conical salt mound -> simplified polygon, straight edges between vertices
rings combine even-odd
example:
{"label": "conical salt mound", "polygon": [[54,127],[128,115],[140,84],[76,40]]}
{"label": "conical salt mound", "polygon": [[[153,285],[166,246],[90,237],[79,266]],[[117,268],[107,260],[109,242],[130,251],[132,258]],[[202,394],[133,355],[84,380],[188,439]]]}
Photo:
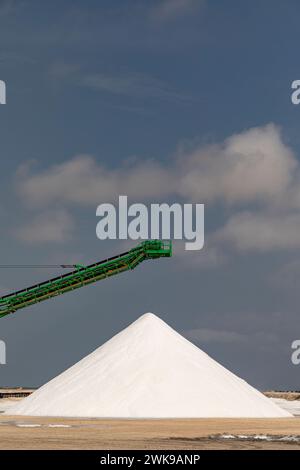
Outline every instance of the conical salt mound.
{"label": "conical salt mound", "polygon": [[141,317],[92,353],[10,409],[8,414],[43,416],[138,418],[225,417],[287,417],[291,415],[281,409],[266,397],[212,359],[205,353],[184,338],[153,314],[148,313]]}

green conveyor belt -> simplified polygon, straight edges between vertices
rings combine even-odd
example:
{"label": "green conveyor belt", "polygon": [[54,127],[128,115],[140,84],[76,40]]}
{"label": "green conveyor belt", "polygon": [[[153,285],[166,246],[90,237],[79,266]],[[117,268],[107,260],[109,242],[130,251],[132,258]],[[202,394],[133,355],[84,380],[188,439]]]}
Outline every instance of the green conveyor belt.
{"label": "green conveyor belt", "polygon": [[134,268],[144,260],[172,256],[172,246],[171,241],[165,241],[153,240],[143,242],[129,251],[111,258],[101,261],[85,267],[80,265],[73,271],[64,275],[56,277],[13,293],[0,297],[0,318],[18,310],[53,297],[89,284]]}

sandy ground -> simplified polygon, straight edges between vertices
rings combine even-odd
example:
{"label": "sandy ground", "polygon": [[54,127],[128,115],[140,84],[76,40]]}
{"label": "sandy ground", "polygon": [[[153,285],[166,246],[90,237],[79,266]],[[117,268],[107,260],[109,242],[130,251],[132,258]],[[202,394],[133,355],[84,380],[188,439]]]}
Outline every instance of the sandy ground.
{"label": "sandy ground", "polygon": [[[279,398],[275,398],[276,403],[299,417],[287,419],[192,419],[156,420],[124,420],[27,417],[0,415],[0,449],[91,449],[108,450],[121,449],[125,450],[134,449],[150,450],[163,449],[195,450],[202,449],[285,449],[300,450],[300,400],[290,401]],[[0,403],[0,414],[8,410],[19,399],[1,399]]]}
{"label": "sandy ground", "polygon": [[264,391],[266,392],[262,392],[268,397],[271,398],[275,398],[275,399],[279,398],[280,399],[284,399],[289,401],[293,401],[300,400],[300,392],[286,391]]}
{"label": "sandy ground", "polygon": [[[153,420],[120,420],[49,418],[17,417],[5,415],[0,415],[0,449],[104,449],[108,450],[119,449],[178,449],[182,450],[187,449],[285,449],[300,450],[300,418],[276,419],[209,419]],[[292,442],[256,440],[252,437],[265,435],[270,436],[274,439],[280,439],[284,436],[298,436],[299,442]],[[248,436],[247,438],[229,439],[220,436],[239,435]]]}

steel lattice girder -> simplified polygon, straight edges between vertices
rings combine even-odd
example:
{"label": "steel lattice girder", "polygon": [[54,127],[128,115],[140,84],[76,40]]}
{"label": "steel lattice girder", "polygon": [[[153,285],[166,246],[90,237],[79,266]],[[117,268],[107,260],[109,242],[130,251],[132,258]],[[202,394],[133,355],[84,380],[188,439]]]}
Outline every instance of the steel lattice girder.
{"label": "steel lattice girder", "polygon": [[166,241],[153,240],[143,242],[136,247],[123,254],[98,262],[88,266],[78,266],[76,270],[66,274],[13,293],[0,297],[0,318],[23,308],[64,293],[120,273],[134,268],[144,260],[172,256],[172,246],[171,241]]}

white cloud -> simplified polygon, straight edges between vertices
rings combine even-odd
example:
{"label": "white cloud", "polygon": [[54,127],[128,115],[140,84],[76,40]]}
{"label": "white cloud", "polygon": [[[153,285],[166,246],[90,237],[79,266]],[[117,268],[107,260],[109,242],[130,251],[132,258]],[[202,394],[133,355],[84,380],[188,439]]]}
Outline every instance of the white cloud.
{"label": "white cloud", "polygon": [[74,225],[72,217],[65,211],[61,210],[51,211],[36,215],[30,222],[18,228],[15,232],[15,236],[20,240],[27,243],[38,243],[51,242],[60,243],[65,241],[69,238]]}
{"label": "white cloud", "polygon": [[[16,176],[17,190],[23,201],[32,209],[51,208],[59,203],[61,207],[84,205],[96,206],[103,202],[117,202],[118,195],[125,194],[135,201],[163,201],[167,198],[178,198],[188,201],[209,204],[209,208],[216,204],[226,207],[227,221],[211,235],[211,245],[206,250],[206,255],[199,262],[199,266],[207,267],[218,266],[226,260],[224,253],[226,245],[240,251],[266,252],[272,250],[299,248],[300,244],[300,217],[298,196],[299,192],[297,183],[300,179],[299,165],[293,152],[284,142],[279,128],[272,123],[262,127],[253,128],[231,136],[220,143],[207,146],[199,146],[194,151],[178,153],[165,165],[152,160],[138,160],[114,169],[98,163],[92,156],[82,155],[39,171],[33,171],[32,167],[27,165],[20,168]],[[258,207],[254,213],[253,207],[254,203]]]}
{"label": "white cloud", "polygon": [[140,162],[135,165],[111,170],[97,164],[96,160],[90,156],[83,155],[74,158],[64,163],[55,165],[46,170],[31,174],[26,168],[18,173],[17,182],[21,197],[32,207],[43,207],[56,202],[63,204],[95,205],[104,202],[117,199],[119,194],[124,194],[135,198],[164,197],[174,189],[174,181],[169,176],[168,171],[158,164],[151,161]]}
{"label": "white cloud", "polygon": [[[300,248],[300,212],[295,209],[300,207],[300,199],[297,181],[300,181],[299,164],[292,150],[283,142],[280,129],[272,123],[263,127],[250,129],[230,137],[220,144],[209,146],[205,149],[199,148],[189,155],[179,160],[182,167],[179,190],[184,197],[190,200],[196,200],[207,203],[211,206],[215,202],[229,207],[228,218],[223,227],[218,229],[211,237],[213,248],[212,255],[216,254],[221,257],[226,250],[226,246],[230,245],[232,249],[240,251],[265,252]],[[255,203],[257,207],[254,212],[253,208]],[[244,207],[249,210],[240,210]]]}
{"label": "white cloud", "polygon": [[22,197],[31,204],[43,206],[56,200],[61,202],[83,204],[94,204],[114,198],[119,194],[126,194],[133,197],[142,198],[164,197],[176,193],[184,198],[198,202],[216,202],[241,205],[257,201],[271,203],[274,199],[284,195],[292,181],[292,174],[297,168],[297,162],[292,152],[282,141],[279,129],[273,123],[261,128],[254,128],[232,136],[221,144],[200,147],[191,153],[183,154],[174,159],[166,167],[155,161],[138,161],[133,165],[110,170],[97,162],[93,157],[86,155],[79,156],[36,173],[31,172],[29,168],[19,171],[17,183]]}
{"label": "white cloud", "polygon": [[293,171],[297,168],[297,162],[292,151],[282,140],[279,128],[272,123],[263,127],[250,129],[230,137],[221,144],[211,145],[205,148],[198,148],[189,155],[181,158],[182,174],[180,185],[180,192],[188,198],[209,201],[218,201],[228,204],[243,204],[253,202],[271,202],[275,198],[282,196],[292,182]]}
{"label": "white cloud", "polygon": [[243,212],[232,215],[222,228],[216,232],[215,239],[219,241],[228,243],[234,248],[240,251],[251,251],[266,252],[275,250],[300,248],[300,213],[275,214],[263,213]]}

